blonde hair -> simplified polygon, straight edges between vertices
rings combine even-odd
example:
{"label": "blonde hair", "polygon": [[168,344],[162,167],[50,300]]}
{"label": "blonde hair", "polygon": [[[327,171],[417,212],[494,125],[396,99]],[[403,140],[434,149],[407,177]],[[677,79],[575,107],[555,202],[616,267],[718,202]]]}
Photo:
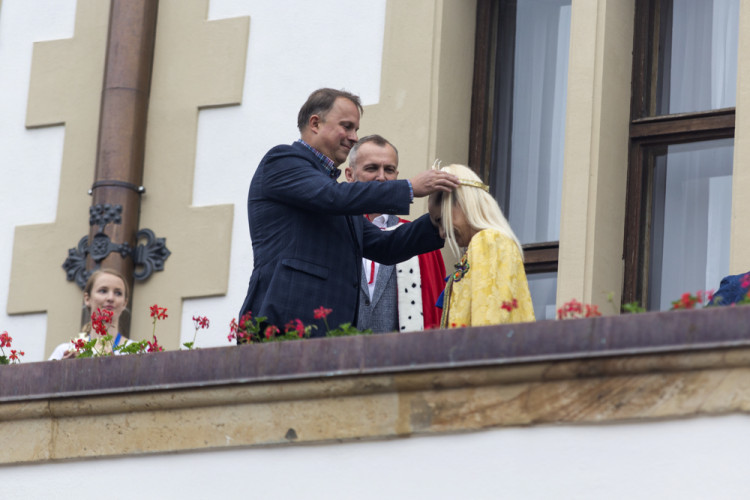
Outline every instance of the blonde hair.
{"label": "blonde hair", "polygon": [[449,193],[438,192],[430,196],[429,203],[440,204],[442,214],[441,223],[446,235],[446,245],[457,255],[461,255],[452,222],[452,207],[457,204],[463,212],[469,225],[475,230],[480,231],[484,229],[495,229],[514,241],[523,257],[523,251],[519,241],[496,201],[492,196],[477,174],[467,166],[456,164],[440,167],[440,170],[456,175],[461,183],[458,188]]}

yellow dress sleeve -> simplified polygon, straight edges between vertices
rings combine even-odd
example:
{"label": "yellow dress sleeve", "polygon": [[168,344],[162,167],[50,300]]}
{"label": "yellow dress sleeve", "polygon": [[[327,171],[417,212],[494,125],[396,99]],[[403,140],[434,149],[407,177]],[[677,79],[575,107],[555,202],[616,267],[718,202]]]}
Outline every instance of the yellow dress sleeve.
{"label": "yellow dress sleeve", "polygon": [[533,307],[521,255],[514,241],[496,230],[488,229],[479,232],[473,237],[467,250],[466,259],[469,269],[459,280],[454,282],[449,311],[449,326],[477,326],[528,321],[534,321]]}

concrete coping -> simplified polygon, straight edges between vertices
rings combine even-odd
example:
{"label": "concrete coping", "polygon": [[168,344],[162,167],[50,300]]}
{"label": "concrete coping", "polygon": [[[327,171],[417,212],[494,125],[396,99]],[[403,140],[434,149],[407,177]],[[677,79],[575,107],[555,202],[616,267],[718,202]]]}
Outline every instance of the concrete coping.
{"label": "concrete coping", "polygon": [[515,365],[521,364],[677,353],[690,354],[750,346],[750,307],[716,307],[702,310],[648,313],[561,321],[542,321],[531,323],[296,341],[88,359],[26,363],[0,367],[0,403],[140,392],[173,390],[358,376]]}

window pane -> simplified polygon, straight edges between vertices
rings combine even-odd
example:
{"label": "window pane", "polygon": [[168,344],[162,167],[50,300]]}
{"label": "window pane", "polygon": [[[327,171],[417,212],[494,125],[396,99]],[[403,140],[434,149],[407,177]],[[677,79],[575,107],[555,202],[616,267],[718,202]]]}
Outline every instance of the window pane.
{"label": "window pane", "polygon": [[[498,93],[496,98],[499,108],[494,128],[498,133],[493,142],[493,176],[491,180],[495,196],[503,207],[511,225],[523,244],[556,241],[559,237],[567,83],[571,4],[571,0],[517,0],[515,35],[512,48],[501,44],[498,54]],[[512,107],[504,107],[502,102],[512,102]],[[508,93],[508,86],[512,86],[512,93]]]}
{"label": "window pane", "polygon": [[717,289],[721,278],[729,274],[729,255],[732,183],[733,139],[718,140],[669,146],[666,152],[654,155],[649,282],[649,310],[668,310],[683,292]]}
{"label": "window pane", "polygon": [[557,273],[552,272],[548,273],[542,273],[527,275],[528,284],[531,295],[536,320],[556,319],[556,300],[557,278]]}
{"label": "window pane", "polygon": [[671,16],[668,7],[670,2],[666,1],[665,22],[661,29],[660,49],[664,52],[659,66],[660,84],[657,96],[657,114],[670,114],[711,110],[735,106],[737,74],[739,10],[740,0],[673,0]]}

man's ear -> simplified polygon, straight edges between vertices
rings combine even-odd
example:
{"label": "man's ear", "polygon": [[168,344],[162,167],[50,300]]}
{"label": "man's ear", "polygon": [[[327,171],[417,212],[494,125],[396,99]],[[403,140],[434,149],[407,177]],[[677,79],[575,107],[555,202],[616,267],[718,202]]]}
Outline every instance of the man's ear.
{"label": "man's ear", "polygon": [[315,114],[309,118],[308,125],[308,129],[317,133],[318,130],[322,121],[319,115]]}
{"label": "man's ear", "polygon": [[349,182],[355,182],[354,176],[353,175],[353,171],[351,166],[347,166],[344,171],[346,180]]}

